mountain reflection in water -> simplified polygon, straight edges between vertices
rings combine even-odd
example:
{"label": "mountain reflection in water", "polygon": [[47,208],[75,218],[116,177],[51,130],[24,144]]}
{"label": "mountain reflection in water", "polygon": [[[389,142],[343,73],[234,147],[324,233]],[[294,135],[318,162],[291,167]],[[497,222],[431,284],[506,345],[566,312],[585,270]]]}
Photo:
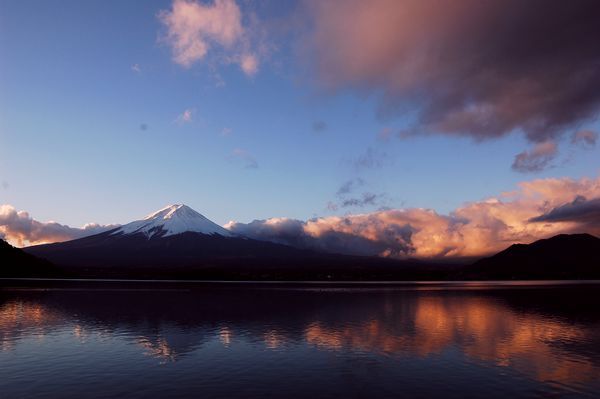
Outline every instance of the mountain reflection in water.
{"label": "mountain reflection in water", "polygon": [[[359,396],[372,394],[387,395],[421,393],[460,396],[463,389],[476,395],[491,389],[499,396],[509,393],[543,395],[553,393],[568,395],[593,395],[600,387],[600,318],[596,286],[472,290],[450,289],[443,290],[357,289],[207,288],[187,290],[44,290],[0,291],[0,377],[0,391],[19,395],[47,397],[76,395],[78,391],[65,382],[85,372],[89,382],[99,387],[98,396],[103,396],[102,385],[104,380],[106,392],[116,393],[98,373],[105,368],[113,368],[129,375],[146,374],[150,377],[156,365],[161,365],[165,380],[146,379],[146,393],[164,391],[176,396],[192,393],[201,388],[206,396],[228,396],[234,387],[222,382],[228,378],[237,380],[236,392],[248,395],[269,393],[308,394],[312,388],[323,397],[347,393],[343,385],[323,376],[351,373],[356,381],[352,392]],[[19,369],[33,372],[41,388],[30,391],[20,383],[34,377],[20,375]],[[134,385],[120,387],[122,393],[141,392]],[[59,360],[72,366],[61,365],[61,373],[51,372]],[[169,391],[168,385],[175,377],[184,379]],[[295,378],[301,378],[304,386],[293,388]],[[444,384],[453,384],[454,390],[444,391]],[[110,357],[99,354],[114,349]],[[428,378],[437,379],[437,384],[427,382]]]}

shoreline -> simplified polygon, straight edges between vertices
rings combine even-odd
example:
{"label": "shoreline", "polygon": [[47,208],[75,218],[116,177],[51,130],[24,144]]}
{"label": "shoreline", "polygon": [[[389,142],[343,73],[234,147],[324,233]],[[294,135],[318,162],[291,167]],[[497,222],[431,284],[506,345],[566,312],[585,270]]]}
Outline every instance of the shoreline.
{"label": "shoreline", "polygon": [[106,286],[114,284],[134,286],[138,285],[150,285],[159,286],[163,285],[216,286],[230,287],[235,286],[259,286],[266,287],[270,286],[307,287],[313,286],[330,287],[387,287],[425,287],[489,288],[547,287],[584,285],[600,285],[600,280],[475,280],[369,280],[362,281],[328,280],[192,280],[170,279],[126,279],[90,278],[0,278],[0,290],[4,288],[13,288],[17,286],[32,287],[45,284],[70,285],[93,285]]}

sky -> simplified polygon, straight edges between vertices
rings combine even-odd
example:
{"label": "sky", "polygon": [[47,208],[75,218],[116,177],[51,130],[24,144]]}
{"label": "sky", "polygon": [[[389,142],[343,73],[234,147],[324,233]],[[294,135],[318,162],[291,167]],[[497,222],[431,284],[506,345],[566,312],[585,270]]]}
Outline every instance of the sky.
{"label": "sky", "polygon": [[[456,0],[450,7],[434,0],[312,1],[180,0],[131,2],[109,1],[1,1],[0,5],[0,233],[17,246],[75,238],[134,220],[172,203],[184,203],[216,222],[248,236],[313,247],[387,256],[471,256],[562,232],[600,232],[600,151],[598,144],[600,97],[600,6],[594,1],[544,2]],[[570,218],[556,219],[556,213],[567,209]]]}

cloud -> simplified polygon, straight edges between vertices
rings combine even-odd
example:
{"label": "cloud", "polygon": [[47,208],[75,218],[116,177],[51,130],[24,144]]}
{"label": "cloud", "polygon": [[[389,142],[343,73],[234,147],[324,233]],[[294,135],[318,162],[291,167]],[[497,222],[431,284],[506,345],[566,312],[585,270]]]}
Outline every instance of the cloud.
{"label": "cloud", "polygon": [[573,133],[571,139],[571,143],[574,144],[579,145],[585,148],[591,148],[595,147],[598,137],[597,133],[590,130],[581,130]]}
{"label": "cloud", "polygon": [[600,47],[596,44],[600,33],[600,4],[593,0],[562,2],[507,0],[456,0],[442,11],[436,2],[417,0],[334,0],[308,2],[314,28],[304,38],[303,45],[309,49],[307,54],[319,85],[330,90],[353,89],[364,94],[381,95],[379,113],[384,116],[414,116],[413,131],[466,136],[481,140],[502,136],[521,129],[530,141],[538,143],[561,136],[567,128],[592,119],[600,109]]}
{"label": "cloud", "polygon": [[246,75],[251,76],[255,75],[258,71],[259,62],[257,56],[254,54],[245,54],[241,56],[240,62],[240,66],[242,70]]}
{"label": "cloud", "polygon": [[233,158],[238,159],[242,161],[246,169],[254,169],[258,168],[258,163],[252,154],[245,150],[243,149],[237,148],[233,150],[232,155]]}
{"label": "cloud", "polygon": [[327,209],[331,211],[336,211],[340,208],[357,207],[374,206],[379,205],[385,199],[386,195],[384,194],[375,194],[366,190],[360,195],[354,195],[355,191],[359,190],[361,187],[365,186],[366,182],[362,178],[358,177],[346,181],[340,186],[336,193],[337,202],[331,201],[327,203]]}
{"label": "cloud", "polygon": [[530,219],[530,222],[545,222],[549,223],[564,222],[572,222],[583,225],[586,225],[595,232],[600,233],[600,198],[594,198],[589,200],[585,197],[579,195],[571,202],[558,206],[543,214]]}
{"label": "cloud", "polygon": [[221,130],[220,134],[221,136],[226,137],[230,136],[232,132],[232,129],[227,127],[225,127]]}
{"label": "cloud", "polygon": [[368,147],[364,153],[355,158],[350,160],[350,162],[357,170],[364,169],[368,169],[381,168],[384,164],[388,157],[387,153],[380,150],[372,147]]}
{"label": "cloud", "polygon": [[524,151],[516,155],[512,167],[513,170],[523,173],[532,172],[537,172],[545,169],[556,156],[557,154],[557,146],[555,142],[550,140],[535,145],[531,151]]}
{"label": "cloud", "polygon": [[393,225],[379,229],[376,233],[376,240],[359,234],[355,231],[360,229],[360,224],[355,222],[351,219],[338,218],[341,224],[346,224],[346,230],[338,229],[329,229],[321,231],[317,234],[313,231],[320,219],[306,222],[287,218],[273,218],[266,220],[256,220],[248,224],[230,222],[225,227],[236,233],[252,238],[321,251],[358,255],[371,254],[384,254],[392,248],[396,251],[393,255],[408,255],[413,251],[409,243],[412,230],[408,227]]}
{"label": "cloud", "polygon": [[15,245],[20,246],[65,241],[86,236],[100,233],[117,227],[117,225],[101,225],[94,223],[87,224],[81,228],[75,228],[60,224],[52,221],[48,222],[41,222],[34,219],[25,211],[17,211],[12,205],[0,205],[0,234],[8,241]]}
{"label": "cloud", "polygon": [[313,122],[312,127],[312,129],[313,131],[318,133],[327,130],[328,126],[326,122],[320,120],[318,121]]}
{"label": "cloud", "polygon": [[394,133],[392,129],[388,127],[381,129],[377,136],[378,140],[383,141],[389,141],[392,137]]}
{"label": "cloud", "polygon": [[[562,233],[581,232],[600,234],[600,221],[594,218],[589,222],[590,215],[596,215],[597,200],[593,200],[584,206],[582,198],[574,200],[578,196],[586,198],[600,198],[600,177],[593,179],[539,179],[520,183],[517,190],[484,200],[467,203],[446,216],[429,209],[416,208],[404,209],[392,209],[354,215],[322,217],[303,221],[286,218],[275,218],[264,220],[256,220],[250,223],[229,222],[226,227],[234,232],[253,238],[267,240],[307,248],[352,254],[426,258],[445,258],[488,255],[503,249],[514,243],[528,243]],[[553,221],[549,215],[541,224],[540,214],[551,215],[553,210],[575,201],[580,213],[580,217],[557,218],[558,211],[554,211]]]}
{"label": "cloud", "polygon": [[349,193],[353,192],[355,188],[364,186],[365,185],[365,181],[361,178],[356,178],[345,181],[339,188],[336,193],[337,196],[342,196]]}
{"label": "cloud", "polygon": [[361,196],[357,197],[347,198],[342,199],[340,203],[340,207],[357,207],[374,206],[378,205],[383,196],[383,195],[376,194],[369,192],[363,192]]}
{"label": "cloud", "polygon": [[192,109],[187,108],[189,109],[185,109],[180,115],[179,114],[175,121],[176,123],[181,125],[186,124],[192,122],[195,111]]}
{"label": "cloud", "polygon": [[[380,210],[375,212],[316,218],[304,221],[287,218],[273,218],[249,223],[230,222],[225,226],[232,231],[249,237],[318,250],[359,255],[374,255],[395,257],[444,258],[485,255],[499,251],[514,243],[528,243],[562,233],[586,232],[600,236],[600,177],[592,179],[550,178],[521,182],[516,190],[482,200],[467,203],[446,215],[430,209],[417,208]],[[25,211],[17,211],[12,205],[0,205],[0,234],[16,246],[68,240],[105,231],[118,226],[112,225],[87,224],[82,228],[74,228],[54,222],[40,222],[34,219]],[[237,153],[243,158],[248,154],[242,150]]]}
{"label": "cloud", "polygon": [[171,48],[173,61],[185,68],[189,68],[194,64],[203,60],[208,56],[210,52],[215,53],[219,63],[229,64],[233,63],[238,64],[245,74],[251,76],[257,73],[259,68],[259,57],[258,52],[252,49],[253,36],[251,30],[243,24],[242,12],[234,0],[216,0],[210,4],[192,0],[174,0],[170,10],[162,10],[157,16],[166,29],[166,33],[163,39]]}
{"label": "cloud", "polygon": [[332,201],[328,201],[327,206],[326,204],[326,209],[330,211],[337,211],[339,209],[339,205],[336,203]]}
{"label": "cloud", "polygon": [[131,66],[131,70],[136,73],[140,73],[141,72],[141,68],[139,64],[136,63]]}

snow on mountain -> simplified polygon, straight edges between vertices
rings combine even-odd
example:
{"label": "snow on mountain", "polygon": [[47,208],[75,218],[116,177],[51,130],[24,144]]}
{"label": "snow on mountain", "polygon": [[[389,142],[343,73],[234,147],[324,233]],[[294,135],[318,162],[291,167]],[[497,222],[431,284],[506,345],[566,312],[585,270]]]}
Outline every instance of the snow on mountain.
{"label": "snow on mountain", "polygon": [[188,206],[181,204],[170,205],[147,216],[144,219],[132,222],[122,226],[111,234],[132,234],[143,233],[149,238],[155,236],[164,237],[179,234],[186,232],[195,232],[205,234],[217,234],[228,237],[235,236],[231,232],[208,219]]}

